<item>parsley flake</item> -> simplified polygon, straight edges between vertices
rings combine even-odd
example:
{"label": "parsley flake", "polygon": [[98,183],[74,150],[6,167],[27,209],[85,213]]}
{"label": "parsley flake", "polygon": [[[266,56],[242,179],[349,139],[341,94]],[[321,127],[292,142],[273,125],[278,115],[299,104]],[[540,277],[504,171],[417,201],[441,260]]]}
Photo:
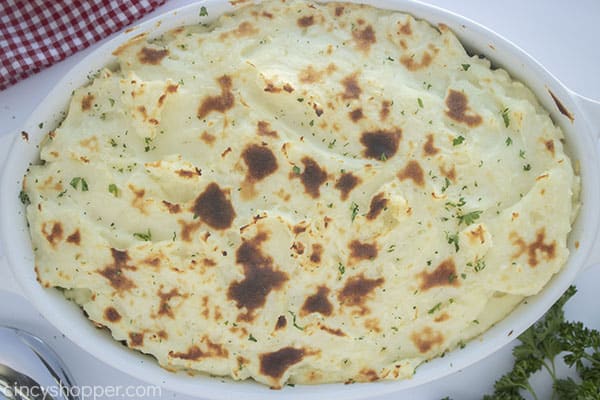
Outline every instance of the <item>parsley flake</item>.
{"label": "parsley flake", "polygon": [[200,10],[199,16],[208,16],[207,8],[204,6],[202,6]]}
{"label": "parsley flake", "polygon": [[463,143],[465,139],[463,136],[459,136],[453,139],[453,146],[455,146],[459,145]]}
{"label": "parsley flake", "polygon": [[137,239],[144,241],[151,241],[152,239],[151,231],[148,229],[146,233],[134,233],[133,236]]}
{"label": "parsley flake", "polygon": [[79,186],[81,191],[88,191],[89,189],[87,181],[84,178],[80,177],[74,177],[70,182],[70,186],[77,190]]}
{"label": "parsley flake", "polygon": [[504,122],[505,127],[509,128],[510,122],[509,108],[504,108],[501,112],[502,117]]}
{"label": "parsley flake", "polygon": [[467,226],[472,224],[475,220],[479,219],[480,215],[481,215],[482,211],[473,211],[466,214],[458,216],[459,221],[459,225],[463,223],[465,223]]}
{"label": "parsley flake", "polygon": [[469,69],[471,65],[469,64],[461,64],[462,67],[464,71],[468,71],[468,69]]}

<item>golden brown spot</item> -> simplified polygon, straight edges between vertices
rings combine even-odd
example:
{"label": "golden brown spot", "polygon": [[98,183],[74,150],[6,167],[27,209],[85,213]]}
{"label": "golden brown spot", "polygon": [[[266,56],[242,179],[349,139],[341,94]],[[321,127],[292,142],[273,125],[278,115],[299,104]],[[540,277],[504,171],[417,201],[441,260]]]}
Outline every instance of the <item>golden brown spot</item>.
{"label": "golden brown spot", "polygon": [[454,182],[456,181],[456,172],[454,164],[450,169],[446,169],[445,166],[440,166],[440,173],[445,177]]}
{"label": "golden brown spot", "polygon": [[257,126],[257,134],[260,136],[267,136],[277,138],[278,134],[276,130],[272,130],[270,123],[265,121],[258,121]]}
{"label": "golden brown spot", "polygon": [[307,194],[314,198],[318,198],[320,195],[320,187],[327,179],[327,172],[318,165],[315,160],[309,157],[303,157],[301,161],[304,165],[304,171],[299,175],[293,172],[292,178],[299,177]]}
{"label": "golden brown spot", "polygon": [[381,121],[385,121],[389,115],[390,114],[391,102],[387,100],[384,100],[382,103],[380,111],[380,117]]}
{"label": "golden brown spot", "polygon": [[399,28],[397,32],[398,34],[411,35],[412,33],[411,24],[409,19],[405,24],[400,24],[402,23],[398,22]]}
{"label": "golden brown spot", "polygon": [[160,288],[157,293],[160,299],[160,303],[158,313],[159,317],[165,315],[173,319],[175,318],[170,305],[169,302],[173,297],[181,297],[177,288],[174,288],[164,294]]}
{"label": "golden brown spot", "polygon": [[361,369],[358,376],[357,377],[357,381],[362,382],[370,382],[377,381],[379,378],[377,372],[372,369],[362,368],[364,369]]}
{"label": "golden brown spot", "polygon": [[91,94],[88,93],[87,95],[82,98],[81,105],[81,109],[82,111],[86,111],[91,109],[92,103],[95,97]]}
{"label": "golden brown spot", "polygon": [[405,55],[401,56],[400,61],[408,70],[412,71],[416,71],[425,68],[429,66],[433,60],[432,55],[426,50],[422,55],[420,61],[415,61],[415,56],[409,56]]}
{"label": "golden brown spot", "polygon": [[358,84],[357,77],[357,73],[345,77],[341,82],[344,88],[344,92],[342,93],[342,97],[344,100],[353,99],[359,99],[362,92],[362,90]]}
{"label": "golden brown spot", "polygon": [[566,108],[562,102],[558,99],[552,91],[548,89],[548,91],[553,100],[557,107],[560,113],[567,117],[572,123],[574,119],[574,118],[570,111]]}
{"label": "golden brown spot", "polygon": [[302,28],[305,28],[310,26],[314,24],[314,16],[312,15],[308,16],[306,16],[302,17],[297,20],[297,25]]}
{"label": "golden brown spot", "polygon": [[176,214],[180,212],[181,212],[181,206],[178,204],[174,204],[164,200],[163,199],[162,204],[166,206],[170,214]]}
{"label": "golden brown spot", "polygon": [[479,242],[480,244],[484,244],[485,242],[485,233],[484,229],[482,225],[478,225],[477,229],[472,230],[467,233],[469,236],[469,240],[472,242]]}
{"label": "golden brown spot", "polygon": [[201,176],[201,170],[197,168],[194,169],[196,170],[188,170],[180,169],[175,171],[175,173],[181,177],[186,178],[191,178],[195,176]]}
{"label": "golden brown spot", "polygon": [[554,156],[555,154],[555,147],[554,142],[553,140],[549,140],[544,143],[547,150]]}
{"label": "golden brown spot", "polygon": [[196,199],[191,211],[205,223],[213,228],[222,230],[230,227],[236,215],[231,202],[227,195],[228,193],[220,188],[216,182],[211,182],[206,188]]}
{"label": "golden brown spot", "polygon": [[445,102],[448,109],[445,114],[455,121],[464,123],[471,127],[474,127],[482,123],[482,116],[473,113],[469,113],[468,100],[465,94],[461,92],[453,90],[450,90]]}
{"label": "golden brown spot", "polygon": [[404,168],[404,169],[399,172],[397,176],[402,181],[410,178],[413,182],[419,186],[424,186],[424,173],[419,163],[415,160],[410,160]]}
{"label": "golden brown spot", "polygon": [[75,245],[79,245],[81,240],[81,237],[79,229],[76,229],[72,234],[67,237],[66,241]]}
{"label": "golden brown spot", "polygon": [[145,189],[137,189],[131,184],[129,184],[128,187],[132,193],[133,193],[134,197],[131,203],[133,207],[138,209],[141,213],[146,214],[147,214],[146,209],[145,211],[144,203]]}
{"label": "golden brown spot", "polygon": [[316,103],[313,103],[313,109],[318,118],[319,117],[323,114],[324,110]]}
{"label": "golden brown spot", "polygon": [[448,313],[444,312],[435,318],[434,321],[440,323],[438,322],[443,322],[449,319],[450,317]]}
{"label": "golden brown spot", "polygon": [[287,369],[291,366],[300,362],[304,358],[305,350],[292,347],[284,347],[274,352],[266,353],[260,355],[260,370],[261,374],[277,379],[281,378]]}
{"label": "golden brown spot", "polygon": [[143,345],[144,337],[144,333],[130,332],[129,335],[129,345],[132,347],[139,347]]}
{"label": "golden brown spot", "polygon": [[310,65],[299,72],[298,77],[300,82],[309,84],[319,82],[323,79],[323,72],[317,70],[311,65]]}
{"label": "golden brown spot", "polygon": [[182,359],[187,360],[197,361],[203,358],[227,358],[229,354],[226,348],[225,348],[220,344],[212,342],[207,336],[203,336],[201,340],[201,344],[203,344],[204,350],[197,345],[193,345],[185,352],[179,352],[169,351],[169,357]]}
{"label": "golden brown spot", "polygon": [[434,271],[430,272],[424,271],[419,274],[419,277],[421,281],[420,288],[423,291],[436,287],[452,286],[456,287],[460,285],[456,274],[456,267],[452,258],[448,258],[438,265]]}
{"label": "golden brown spot", "polygon": [[383,193],[379,193],[374,197],[373,197],[371,201],[369,210],[366,216],[367,220],[372,220],[378,217],[381,212],[386,208],[388,203],[388,199],[384,197],[386,195]]}
{"label": "golden brown spot", "polygon": [[317,244],[312,244],[312,252],[310,256],[310,261],[317,264],[321,262],[321,258],[323,251],[323,247],[321,244],[315,243]]}
{"label": "golden brown spot", "polygon": [[232,151],[232,148],[231,147],[227,147],[221,154],[222,159],[223,158]]}
{"label": "golden brown spot", "polygon": [[377,243],[363,243],[357,240],[354,240],[348,245],[351,252],[350,257],[356,260],[372,260],[376,258],[378,253]]}
{"label": "golden brown spot", "polygon": [[344,202],[348,197],[349,193],[359,184],[361,179],[349,172],[341,175],[341,176],[338,180],[335,185],[335,189],[340,190],[341,194],[341,198]]}
{"label": "golden brown spot", "polygon": [[181,233],[180,235],[183,241],[187,242],[191,242],[192,240],[192,235],[201,227],[202,223],[201,221],[195,221],[190,223],[186,223],[185,221],[180,219],[178,222],[181,226]]}
{"label": "golden brown spot", "polygon": [[260,31],[249,22],[247,21],[243,21],[234,32],[234,35],[239,38],[249,36],[251,36],[256,34]]}
{"label": "golden brown spot", "polygon": [[414,332],[411,336],[411,340],[421,353],[425,353],[429,351],[433,346],[441,345],[444,341],[444,337],[442,333],[433,331],[430,327],[426,327],[420,332]]}
{"label": "golden brown spot", "polygon": [[308,226],[302,225],[297,225],[293,227],[293,232],[297,235],[306,231],[307,227]]}
{"label": "golden brown spot", "polygon": [[126,291],[136,287],[135,283],[124,275],[124,270],[136,270],[135,266],[128,265],[129,257],[127,251],[122,251],[112,248],[111,249],[111,254],[113,259],[113,263],[108,265],[102,270],[97,272],[107,279],[108,279],[112,287],[118,291]]}
{"label": "golden brown spot", "polygon": [[339,328],[335,329],[319,324],[319,328],[324,331],[330,334],[341,337],[346,336],[346,334],[340,329]]}
{"label": "golden brown spot", "polygon": [[379,130],[368,132],[363,132],[360,139],[361,144],[365,147],[363,154],[365,157],[385,161],[395,155],[397,151],[402,132],[400,128],[396,128],[393,130]]}
{"label": "golden brown spot", "polygon": [[216,139],[216,137],[206,131],[204,131],[200,137],[202,141],[209,145],[212,145]]}
{"label": "golden brown spot", "polygon": [[156,268],[156,267],[160,266],[161,262],[160,257],[157,257],[149,256],[142,260],[142,264],[149,265]]}
{"label": "golden brown spot", "polygon": [[279,330],[285,328],[287,324],[287,320],[285,316],[284,315],[280,315],[277,320],[275,327],[275,330]]}
{"label": "golden brown spot", "polygon": [[266,11],[264,11],[262,12],[262,16],[263,16],[269,19],[273,19],[273,14],[270,13]]}
{"label": "golden brown spot", "polygon": [[246,308],[246,314],[242,319],[252,320],[255,310],[265,305],[267,297],[272,290],[280,289],[289,278],[286,273],[275,269],[273,263],[273,258],[263,253],[259,245],[267,239],[266,232],[260,232],[253,238],[249,240],[244,240],[236,252],[236,263],[242,265],[244,270],[244,280],[231,283],[228,289],[228,298],[235,301],[238,308]]}
{"label": "golden brown spot", "polygon": [[338,293],[338,299],[342,305],[360,307],[364,309],[365,302],[372,297],[372,292],[376,288],[384,283],[384,278],[370,279],[365,277],[363,273],[359,275],[351,277],[346,281],[344,286]]}
{"label": "golden brown spot", "polygon": [[204,266],[210,267],[215,266],[217,265],[215,261],[211,259],[207,258],[203,258],[202,262]]}
{"label": "golden brown spot", "polygon": [[427,136],[427,140],[423,147],[423,151],[425,155],[433,156],[433,155],[437,154],[440,150],[434,146],[434,138],[432,133]]}
{"label": "golden brown spot", "polygon": [[63,236],[63,228],[61,222],[53,222],[50,231],[46,230],[49,223],[44,222],[41,227],[41,231],[46,239],[54,249],[57,243],[62,240]]}
{"label": "golden brown spot", "polygon": [[338,17],[342,15],[344,11],[344,6],[336,6],[335,9],[335,16]]}
{"label": "golden brown spot", "polygon": [[250,182],[257,182],[274,173],[278,167],[277,161],[274,154],[268,147],[255,144],[251,144],[245,148],[242,153],[242,157],[247,167],[246,180]]}
{"label": "golden brown spot", "polygon": [[297,254],[301,255],[304,253],[305,247],[303,243],[301,242],[294,242],[291,247]]}
{"label": "golden brown spot", "polygon": [[370,331],[372,331],[376,333],[380,333],[381,332],[381,328],[379,323],[379,319],[375,318],[370,318],[365,321],[365,327]]}
{"label": "golden brown spot", "polygon": [[331,316],[333,309],[333,307],[328,298],[329,293],[330,289],[325,286],[319,286],[316,293],[312,295],[307,297],[300,311],[300,315],[303,316],[307,315],[311,313],[319,313],[325,316]]}
{"label": "golden brown spot", "polygon": [[162,339],[166,340],[168,337],[168,336],[167,332],[163,330],[159,330],[157,333],[157,336]]}
{"label": "golden brown spot", "polygon": [[92,136],[92,137],[82,140],[79,142],[81,146],[86,148],[93,152],[99,150],[99,146],[97,137],[96,136]]}
{"label": "golden brown spot", "polygon": [[355,29],[352,33],[353,37],[357,44],[357,48],[362,51],[367,52],[370,50],[371,45],[376,42],[376,38],[375,33],[371,25],[367,25],[364,29]]}
{"label": "golden brown spot", "polygon": [[163,58],[167,56],[170,52],[166,49],[155,49],[144,47],[137,53],[138,60],[143,64],[156,65],[159,65]]}
{"label": "golden brown spot", "polygon": [[528,256],[528,263],[531,267],[535,267],[539,264],[538,255],[538,251],[548,261],[555,258],[556,242],[554,241],[548,244],[545,243],[545,230],[542,228],[536,232],[536,240],[528,244],[515,232],[511,232],[509,237],[514,245],[520,248],[516,253],[512,255],[513,259],[517,258],[526,252]]}
{"label": "golden brown spot", "polygon": [[234,96],[231,91],[232,87],[232,81],[230,77],[226,75],[223,75],[217,80],[221,88],[221,94],[218,96],[207,96],[202,102],[197,112],[197,116],[200,120],[204,118],[213,111],[223,113],[232,108],[234,104]]}
{"label": "golden brown spot", "polygon": [[354,122],[358,122],[360,119],[364,118],[363,112],[361,108],[357,108],[349,112],[350,119]]}
{"label": "golden brown spot", "polygon": [[109,321],[112,322],[118,322],[121,318],[121,316],[119,312],[113,307],[107,307],[104,311],[104,318]]}

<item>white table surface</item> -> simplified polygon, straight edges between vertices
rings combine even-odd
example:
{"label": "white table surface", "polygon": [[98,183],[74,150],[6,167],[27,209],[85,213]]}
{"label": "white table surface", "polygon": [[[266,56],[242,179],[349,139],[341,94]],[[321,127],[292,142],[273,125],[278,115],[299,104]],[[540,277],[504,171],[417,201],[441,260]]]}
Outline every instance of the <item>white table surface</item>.
{"label": "white table surface", "polygon": [[[600,99],[600,23],[600,0],[507,0],[494,2],[477,0],[427,0],[431,3],[468,17],[496,31],[531,54],[568,87],[589,98]],[[79,385],[100,386],[128,386],[147,385],[95,359],[74,345],[56,330],[21,297],[8,292],[0,291],[0,324],[10,324],[25,328],[45,339],[62,355]],[[494,380],[512,366],[511,350],[513,344],[467,369],[426,385],[391,395],[375,398],[379,400],[404,398],[411,399],[439,399],[448,395],[457,400],[478,399],[491,390]],[[18,132],[20,127],[58,79],[87,54],[94,49],[96,45],[0,93],[0,135]],[[579,292],[566,308],[567,318],[581,320],[593,328],[600,328],[600,315],[595,294],[600,277],[600,267],[595,266],[582,272],[576,282]],[[156,399],[193,399],[164,390],[157,396],[100,396],[95,399],[135,398]],[[191,2],[184,0],[171,0],[146,18]],[[549,383],[540,378],[537,382],[539,398],[549,398]],[[6,265],[0,265],[0,281],[4,286],[9,278]],[[202,399],[202,393],[198,393],[197,399]]]}

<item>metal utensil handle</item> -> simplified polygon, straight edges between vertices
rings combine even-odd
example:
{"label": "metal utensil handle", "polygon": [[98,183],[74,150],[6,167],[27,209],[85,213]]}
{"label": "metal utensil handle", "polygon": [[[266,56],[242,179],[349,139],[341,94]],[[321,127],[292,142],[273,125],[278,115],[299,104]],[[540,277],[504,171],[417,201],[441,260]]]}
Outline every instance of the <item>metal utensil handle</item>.
{"label": "metal utensil handle", "polygon": [[[22,295],[11,271],[8,265],[8,261],[4,253],[4,244],[0,243],[0,290],[5,290],[22,296]],[[0,177],[4,169],[5,165],[13,143],[17,136],[17,132],[6,133],[0,134]]]}

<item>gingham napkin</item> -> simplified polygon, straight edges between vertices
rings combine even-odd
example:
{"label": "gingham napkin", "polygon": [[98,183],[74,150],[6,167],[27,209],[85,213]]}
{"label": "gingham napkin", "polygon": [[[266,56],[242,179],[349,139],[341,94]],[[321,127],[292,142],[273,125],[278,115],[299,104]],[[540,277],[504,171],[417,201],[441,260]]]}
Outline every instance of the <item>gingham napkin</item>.
{"label": "gingham napkin", "polygon": [[0,91],[25,78],[108,36],[133,22],[165,2],[167,0],[0,0]]}

